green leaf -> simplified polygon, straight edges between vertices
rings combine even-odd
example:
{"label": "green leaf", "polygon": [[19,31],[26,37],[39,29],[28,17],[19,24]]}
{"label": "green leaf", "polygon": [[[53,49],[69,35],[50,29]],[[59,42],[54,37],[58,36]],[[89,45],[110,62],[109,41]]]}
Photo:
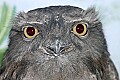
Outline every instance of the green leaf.
{"label": "green leaf", "polygon": [[[4,40],[7,39],[8,35],[9,37],[9,33],[11,28],[11,23],[14,18],[16,11],[16,7],[14,6],[13,8],[9,7],[5,2],[1,8],[0,6],[0,46],[3,45]],[[6,48],[1,48],[0,51],[0,63],[1,65],[2,61],[4,55],[7,48],[5,47]]]}
{"label": "green leaf", "polygon": [[5,2],[4,4],[1,11],[3,12],[0,12],[1,17],[0,20],[0,46],[2,44],[4,40],[8,37],[11,27],[11,24],[10,23],[13,19],[15,14],[16,8],[14,7],[11,9]]}

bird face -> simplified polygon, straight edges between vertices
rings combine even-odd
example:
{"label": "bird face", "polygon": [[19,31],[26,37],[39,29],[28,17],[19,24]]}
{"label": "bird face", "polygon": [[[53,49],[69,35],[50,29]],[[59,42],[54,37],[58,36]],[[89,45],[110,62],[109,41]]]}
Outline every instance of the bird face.
{"label": "bird face", "polygon": [[[70,6],[50,6],[52,7],[41,8],[29,11],[26,13],[22,12],[18,15],[16,16],[14,21],[13,22],[12,27],[9,38],[10,38],[10,42],[5,57],[3,61],[5,68],[6,66],[4,73],[5,77],[3,76],[6,80],[10,79],[14,80],[18,79],[25,80],[25,79],[30,80],[62,80],[110,80],[105,78],[104,74],[108,73],[106,68],[107,68],[106,64],[108,64],[107,60],[109,55],[107,49],[106,43],[102,29],[102,25],[94,8],[90,8],[86,10],[81,9],[81,8]],[[112,69],[114,68],[110,68],[108,69]],[[108,74],[112,74],[114,73],[110,73]],[[110,65],[111,67],[111,62]],[[7,75],[8,77],[5,76]]]}
{"label": "bird face", "polygon": [[[16,48],[19,50],[16,53],[20,52],[22,54],[27,55],[31,54],[36,56],[37,57],[42,55],[47,56],[51,58],[57,58],[57,57],[69,55],[69,56],[74,55],[76,56],[81,55],[85,55],[87,50],[89,52],[91,51],[92,53],[92,47],[90,48],[91,45],[93,45],[97,48],[100,46],[94,45],[100,43],[102,46],[101,41],[105,41],[101,38],[102,29],[101,28],[101,23],[98,21],[97,14],[94,9],[89,9],[86,11],[83,10],[83,9],[75,7],[68,8],[60,7],[49,7],[49,10],[48,8],[32,10],[27,13],[20,13],[16,18],[12,28],[10,37],[11,41],[10,43],[16,42],[18,44],[14,44],[14,47],[11,48]],[[20,54],[16,54],[14,55],[18,55]],[[13,43],[12,45],[9,46],[13,46]],[[97,43],[96,41],[97,39]]]}

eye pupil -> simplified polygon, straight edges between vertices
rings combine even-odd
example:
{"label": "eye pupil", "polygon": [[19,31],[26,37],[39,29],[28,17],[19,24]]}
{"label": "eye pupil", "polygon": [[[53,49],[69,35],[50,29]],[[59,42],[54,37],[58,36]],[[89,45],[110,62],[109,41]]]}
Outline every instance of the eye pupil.
{"label": "eye pupil", "polygon": [[77,34],[78,33],[82,33],[84,30],[84,26],[82,24],[78,24],[76,27]]}
{"label": "eye pupil", "polygon": [[35,29],[32,27],[28,27],[27,29],[27,33],[29,36],[33,36],[35,33]]}

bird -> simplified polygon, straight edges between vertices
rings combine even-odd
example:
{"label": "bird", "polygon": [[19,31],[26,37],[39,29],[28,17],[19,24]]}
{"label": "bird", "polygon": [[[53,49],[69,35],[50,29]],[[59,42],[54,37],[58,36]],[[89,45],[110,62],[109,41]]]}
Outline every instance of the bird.
{"label": "bird", "polygon": [[119,78],[117,70],[111,58],[110,59],[110,54],[107,47],[107,44],[103,30],[102,22],[100,19],[99,12],[95,10],[97,9],[94,7],[89,7],[89,8],[85,10],[79,7],[67,5],[63,6],[61,5],[57,5],[59,6],[49,6],[47,7],[34,9],[27,12],[19,12],[11,23],[13,25],[12,26],[9,37],[9,43],[8,48],[3,59],[3,61],[2,65],[0,69],[0,80],[119,80]]}

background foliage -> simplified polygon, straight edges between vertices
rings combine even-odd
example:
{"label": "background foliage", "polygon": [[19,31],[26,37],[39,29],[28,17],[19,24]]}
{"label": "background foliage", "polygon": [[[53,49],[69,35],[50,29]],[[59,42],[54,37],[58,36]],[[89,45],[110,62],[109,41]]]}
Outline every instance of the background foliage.
{"label": "background foliage", "polygon": [[[16,11],[15,7],[12,8],[10,7],[5,3],[4,2],[2,6],[0,6],[0,46],[3,44],[6,39],[7,37],[8,39],[9,32],[11,28],[11,24],[10,24],[13,19],[13,18],[15,14],[15,9]],[[1,47],[0,50],[0,65],[2,61],[2,59],[7,48],[8,47]]]}

